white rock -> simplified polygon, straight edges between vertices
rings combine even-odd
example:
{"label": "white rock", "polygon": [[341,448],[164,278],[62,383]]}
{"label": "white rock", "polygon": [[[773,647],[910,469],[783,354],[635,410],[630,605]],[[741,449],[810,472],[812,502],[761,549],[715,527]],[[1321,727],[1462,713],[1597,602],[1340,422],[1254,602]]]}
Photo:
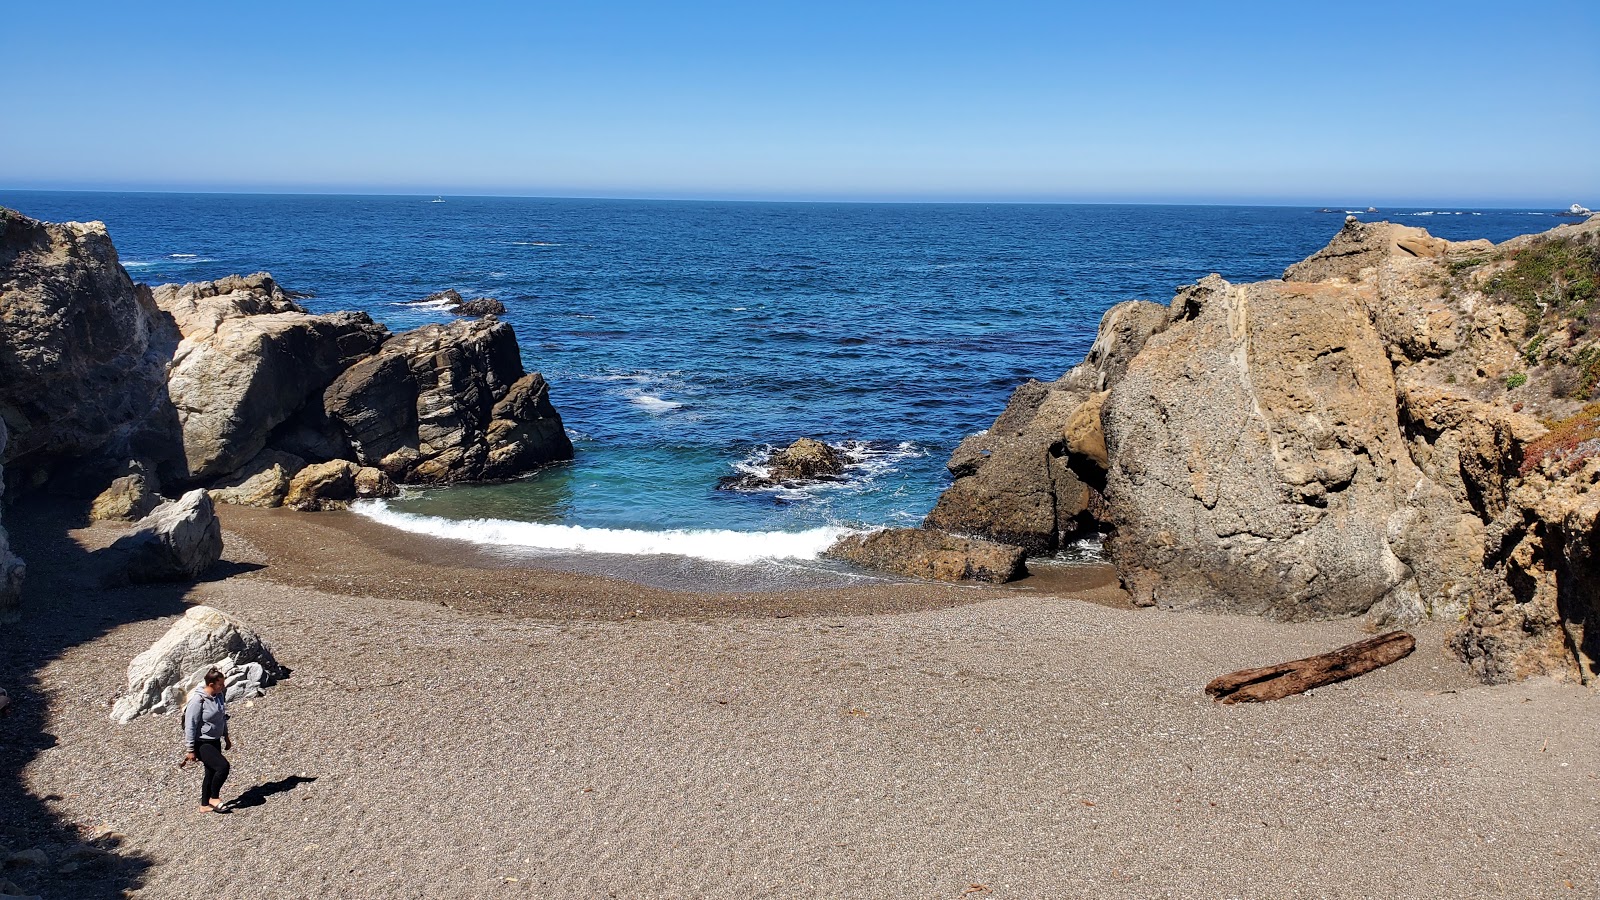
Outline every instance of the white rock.
{"label": "white rock", "polygon": [[197,577],[221,557],[223,546],[220,523],[216,516],[212,500],[203,489],[190,490],[177,500],[162,504],[137,523],[139,529],[117,541],[109,551],[119,557],[117,564],[127,579],[134,582],[172,581],[190,580]]}
{"label": "white rock", "polygon": [[192,606],[172,628],[148,650],[133,659],[128,669],[128,692],[114,703],[111,720],[124,725],[145,712],[166,713],[181,709],[190,690],[199,684],[205,670],[215,665],[228,679],[228,700],[257,696],[285,673],[266,644],[256,632],[243,623],[210,606]]}

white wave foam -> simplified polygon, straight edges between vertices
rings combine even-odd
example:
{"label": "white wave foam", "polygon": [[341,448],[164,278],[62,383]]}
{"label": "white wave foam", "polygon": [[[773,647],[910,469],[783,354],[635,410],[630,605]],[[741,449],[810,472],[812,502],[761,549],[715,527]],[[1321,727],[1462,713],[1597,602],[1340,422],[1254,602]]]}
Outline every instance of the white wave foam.
{"label": "white wave foam", "polygon": [[403,306],[411,309],[426,310],[444,312],[453,310],[457,304],[445,299],[440,300],[418,301],[397,301],[392,305]]}
{"label": "white wave foam", "polygon": [[146,261],[125,260],[120,263],[124,268],[136,268],[153,266],[155,263]]}
{"label": "white wave foam", "polygon": [[162,265],[168,266],[216,262],[214,258],[201,257],[195,254],[169,254],[157,261],[123,260],[120,264],[125,268],[138,268]]}
{"label": "white wave foam", "polygon": [[655,395],[642,393],[628,398],[631,402],[651,412],[665,412],[679,408],[683,405],[681,402],[669,400]]}
{"label": "white wave foam", "polygon": [[187,253],[173,253],[168,255],[169,258],[174,259],[197,259],[199,254]]}
{"label": "white wave foam", "polygon": [[852,530],[838,527],[822,527],[799,532],[745,532],[711,529],[698,530],[678,529],[657,531],[593,528],[492,519],[457,520],[394,511],[382,500],[354,504],[353,511],[386,526],[413,533],[466,541],[483,545],[521,547],[542,550],[633,555],[679,555],[727,563],[749,563],[780,559],[811,560]]}
{"label": "white wave foam", "polygon": [[513,241],[508,243],[511,245],[520,246],[555,247],[562,245],[558,243],[533,241]]}
{"label": "white wave foam", "polygon": [[[852,441],[829,444],[845,457],[843,479],[765,487],[757,490],[770,491],[777,497],[786,500],[803,500],[830,491],[866,491],[879,479],[898,470],[898,463],[909,458],[928,456],[928,451],[913,442],[902,442],[892,447]],[[764,479],[771,477],[771,469],[765,464],[777,447],[763,445],[755,448],[742,460],[732,463],[736,472]]]}

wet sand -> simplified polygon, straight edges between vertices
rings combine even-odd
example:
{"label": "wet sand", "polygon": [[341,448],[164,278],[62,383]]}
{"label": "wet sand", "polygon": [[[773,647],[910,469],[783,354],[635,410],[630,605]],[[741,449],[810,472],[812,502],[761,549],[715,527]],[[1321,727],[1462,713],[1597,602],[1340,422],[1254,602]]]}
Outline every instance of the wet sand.
{"label": "wet sand", "polygon": [[[1104,571],[1052,571],[1011,588],[975,588],[876,582],[824,590],[700,593],[514,566],[484,550],[391,532],[357,517],[225,509],[227,559],[201,584],[99,591],[88,552],[116,538],[113,526],[74,529],[64,540],[49,520],[23,520],[12,531],[31,567],[24,621],[0,640],[0,672],[21,709],[0,723],[6,848],[42,847],[51,864],[0,871],[21,889],[51,897],[651,897],[1598,897],[1600,860],[1600,700],[1592,690],[1546,681],[1483,687],[1443,650],[1443,626],[1422,627],[1416,654],[1368,676],[1267,705],[1216,707],[1200,691],[1214,674],[1316,652],[1363,636],[1354,621],[1286,625],[1250,618],[1121,608]],[[115,727],[106,716],[128,663],[194,602],[215,605],[256,625],[295,674],[263,698],[235,706],[234,774],[224,796],[244,791],[253,804],[227,817],[192,813],[199,773],[176,769],[177,723],[158,716]],[[87,842],[116,854],[58,875],[59,861]]]}

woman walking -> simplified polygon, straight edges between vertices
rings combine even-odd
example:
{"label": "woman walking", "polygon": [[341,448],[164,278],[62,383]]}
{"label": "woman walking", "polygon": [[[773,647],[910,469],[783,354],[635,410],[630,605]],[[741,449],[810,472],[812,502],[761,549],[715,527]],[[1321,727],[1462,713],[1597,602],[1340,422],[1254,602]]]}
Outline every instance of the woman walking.
{"label": "woman walking", "polygon": [[226,812],[220,798],[220,791],[229,774],[230,766],[221,749],[231,749],[231,741],[228,735],[225,678],[217,668],[211,668],[205,673],[203,685],[192,692],[184,713],[184,731],[186,746],[185,764],[198,759],[204,766],[200,812]]}

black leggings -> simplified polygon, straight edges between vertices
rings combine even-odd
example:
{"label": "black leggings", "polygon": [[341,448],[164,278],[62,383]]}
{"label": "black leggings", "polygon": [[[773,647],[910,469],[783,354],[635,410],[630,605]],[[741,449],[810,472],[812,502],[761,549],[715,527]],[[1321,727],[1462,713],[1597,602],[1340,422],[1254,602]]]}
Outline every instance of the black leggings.
{"label": "black leggings", "polygon": [[204,766],[205,772],[202,784],[202,805],[208,805],[210,800],[220,798],[220,791],[230,772],[230,765],[222,754],[219,742],[202,741],[196,743],[195,754]]}

